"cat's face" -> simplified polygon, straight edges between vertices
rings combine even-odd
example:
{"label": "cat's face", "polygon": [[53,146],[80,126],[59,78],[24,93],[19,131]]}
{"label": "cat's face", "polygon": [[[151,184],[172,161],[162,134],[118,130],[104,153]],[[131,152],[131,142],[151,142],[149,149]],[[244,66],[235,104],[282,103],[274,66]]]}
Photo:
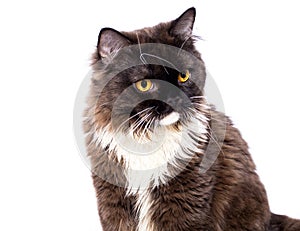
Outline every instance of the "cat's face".
{"label": "cat's face", "polygon": [[95,120],[99,127],[108,127],[114,133],[121,131],[132,135],[137,138],[147,138],[148,133],[156,127],[163,126],[175,129],[180,129],[181,125],[189,121],[192,116],[197,112],[197,108],[202,101],[202,92],[205,79],[205,69],[199,53],[194,49],[194,38],[191,34],[196,12],[193,8],[188,10],[177,19],[171,22],[160,24],[154,27],[131,32],[125,32],[121,33],[112,29],[106,28],[100,31],[97,51],[94,56],[95,63],[93,64],[96,76],[93,80],[92,89],[96,98],[95,109]]}

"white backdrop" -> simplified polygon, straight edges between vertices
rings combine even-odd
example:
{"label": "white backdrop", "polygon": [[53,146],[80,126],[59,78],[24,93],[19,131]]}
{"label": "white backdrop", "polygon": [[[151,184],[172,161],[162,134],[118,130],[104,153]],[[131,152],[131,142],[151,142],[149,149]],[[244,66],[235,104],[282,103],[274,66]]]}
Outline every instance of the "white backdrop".
{"label": "white backdrop", "polygon": [[267,189],[272,211],[300,218],[299,162],[300,158],[299,140],[300,136],[299,84],[300,22],[299,5],[297,0],[260,1],[256,0],[246,1],[231,0],[207,1],[112,1],[89,0],[83,1],[41,1],[33,0],[23,1],[17,0],[0,2],[0,102],[1,107],[0,134],[1,138],[0,173],[0,230],[11,231],[23,230],[92,231],[100,230],[97,212],[95,195],[89,171],[79,157],[73,136],[72,125],[72,111],[76,93],[81,81],[89,70],[89,58],[95,47],[99,30],[107,26],[120,30],[130,30],[174,19],[190,6],[195,6],[197,10],[195,33],[205,39],[197,43],[209,70],[220,88],[225,105],[226,112],[233,120],[248,142],[260,176]]}

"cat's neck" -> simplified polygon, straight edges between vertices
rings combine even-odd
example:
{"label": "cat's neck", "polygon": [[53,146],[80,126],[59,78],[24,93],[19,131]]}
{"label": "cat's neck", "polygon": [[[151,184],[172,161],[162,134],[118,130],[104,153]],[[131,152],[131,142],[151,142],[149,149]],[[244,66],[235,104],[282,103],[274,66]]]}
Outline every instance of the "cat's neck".
{"label": "cat's neck", "polygon": [[[176,129],[172,126],[160,126],[153,130],[148,144],[144,142],[141,147],[144,147],[143,152],[137,152],[137,147],[125,146],[133,143],[131,139],[136,139],[129,134],[125,134],[120,132],[117,134],[112,132],[108,127],[100,128],[94,135],[94,142],[103,149],[107,149],[110,154],[117,157],[117,161],[122,162],[124,169],[124,173],[127,179],[127,194],[135,194],[146,189],[156,187],[162,184],[166,184],[168,180],[174,177],[180,173],[194,156],[203,153],[203,148],[208,139],[207,130],[209,121],[203,114],[199,114],[180,126]],[[150,152],[145,152],[146,149]]]}

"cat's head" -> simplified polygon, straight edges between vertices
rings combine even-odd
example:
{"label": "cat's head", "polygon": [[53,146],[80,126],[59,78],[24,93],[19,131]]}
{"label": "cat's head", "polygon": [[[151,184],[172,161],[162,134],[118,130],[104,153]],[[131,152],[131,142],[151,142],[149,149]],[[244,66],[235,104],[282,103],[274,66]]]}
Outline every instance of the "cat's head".
{"label": "cat's head", "polygon": [[93,111],[94,123],[99,127],[108,129],[113,133],[121,132],[130,134],[139,139],[142,137],[149,138],[148,133],[157,127],[166,127],[177,130],[194,117],[203,101],[203,89],[206,75],[204,64],[194,45],[196,37],[192,33],[196,12],[194,8],[190,8],[175,20],[155,26],[130,32],[122,32],[109,28],[101,29],[98,39],[97,49],[93,57],[93,63],[94,75],[91,88],[91,98],[93,98],[94,107]]}

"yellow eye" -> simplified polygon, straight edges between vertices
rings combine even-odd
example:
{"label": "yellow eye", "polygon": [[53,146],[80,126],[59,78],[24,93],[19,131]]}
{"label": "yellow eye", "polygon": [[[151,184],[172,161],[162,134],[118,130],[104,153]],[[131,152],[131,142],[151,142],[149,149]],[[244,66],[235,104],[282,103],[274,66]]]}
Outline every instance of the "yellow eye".
{"label": "yellow eye", "polygon": [[189,78],[190,76],[190,72],[188,70],[184,73],[179,73],[178,76],[178,81],[182,83],[186,82]]}
{"label": "yellow eye", "polygon": [[149,91],[152,87],[153,86],[152,82],[148,79],[143,79],[145,80],[141,80],[135,83],[136,88],[141,92],[145,92]]}

